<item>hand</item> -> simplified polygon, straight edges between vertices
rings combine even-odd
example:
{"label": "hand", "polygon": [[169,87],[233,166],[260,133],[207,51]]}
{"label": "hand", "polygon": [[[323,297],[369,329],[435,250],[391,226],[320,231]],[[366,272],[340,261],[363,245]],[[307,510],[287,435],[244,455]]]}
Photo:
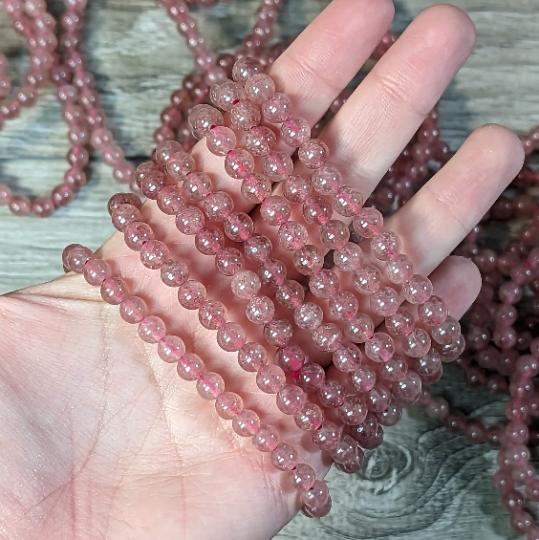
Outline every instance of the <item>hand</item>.
{"label": "hand", "polygon": [[[1,428],[0,537],[12,540],[125,539],[251,540],[271,538],[299,510],[293,492],[282,488],[282,475],[274,471],[268,458],[238,436],[215,413],[213,403],[201,400],[192,384],[177,378],[174,366],[161,362],[154,348],[136,338],[136,328],[121,321],[117,308],[101,301],[97,289],[88,286],[79,275],[68,274],[48,283],[0,298],[0,424]],[[471,52],[475,29],[466,15],[454,7],[437,6],[422,13],[370,73],[321,135],[331,150],[331,161],[345,173],[346,180],[368,196],[420,125]],[[447,256],[479,220],[522,166],[523,152],[517,137],[506,129],[490,125],[475,130],[452,160],[386,224],[399,235],[418,272],[430,275],[437,293],[445,299],[453,316],[460,317],[479,293],[480,273],[469,260]],[[388,0],[335,0],[303,33],[271,68],[279,89],[292,97],[296,113],[315,123],[360,68],[391,23],[394,5]],[[131,292],[151,300],[151,308],[215,369],[224,375],[229,388],[244,396],[248,406],[265,411],[287,431],[286,439],[299,442],[301,432],[279,416],[273,397],[259,393],[252,376],[240,370],[233,356],[218,349],[213,334],[200,328],[196,314],[179,307],[174,290],[164,288],[157,275],[139,265],[138,255],[125,248],[121,234],[115,234],[99,252],[132,286]],[[145,203],[143,210],[163,239],[194,268],[194,277],[212,276],[212,298],[230,297],[227,291],[229,280],[219,277],[205,258],[176,230],[172,219],[159,214],[154,203]],[[221,160],[209,155],[202,141],[193,150],[198,164],[214,175],[219,188],[235,194],[236,209],[247,210],[238,193],[238,183],[225,176]],[[314,452],[307,457],[321,475],[329,465]]]}

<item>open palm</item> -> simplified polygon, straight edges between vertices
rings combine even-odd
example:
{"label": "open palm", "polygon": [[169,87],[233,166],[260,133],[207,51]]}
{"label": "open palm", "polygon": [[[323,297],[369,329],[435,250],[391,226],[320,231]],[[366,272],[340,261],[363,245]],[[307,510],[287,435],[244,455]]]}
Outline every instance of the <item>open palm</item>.
{"label": "open palm", "polygon": [[[136,328],[123,323],[116,308],[101,301],[98,291],[88,286],[80,276],[69,274],[50,283],[0,297],[0,538],[12,540],[139,539],[235,540],[271,538],[298,510],[296,496],[266,457],[238,436],[217,415],[211,403],[201,400],[192,384],[178,378],[174,367],[159,360],[155,348],[137,339]],[[436,6],[421,14],[358,88],[320,136],[331,148],[332,162],[343,170],[346,180],[368,196],[418,128],[472,50],[474,26],[463,12],[449,6]],[[436,293],[444,298],[454,316],[460,317],[478,294],[480,281],[477,269],[469,261],[448,255],[482,216],[521,167],[524,155],[516,136],[500,126],[484,126],[471,135],[454,158],[387,223],[400,237],[418,272],[431,275]],[[279,88],[291,97],[296,113],[315,124],[366,60],[391,23],[394,8],[389,0],[335,0],[289,48],[270,70]],[[224,353],[215,342],[214,335],[200,327],[196,313],[185,310],[178,304],[174,290],[166,288],[155,274],[139,265],[138,255],[125,248],[121,234],[115,234],[99,252],[130,285],[133,293],[148,299],[152,312],[164,318],[170,331],[176,332],[226,380],[228,389],[243,395],[248,407],[267,412],[270,421],[289,431],[287,438],[302,444],[316,472],[323,474],[328,464],[306,443],[299,430],[276,410],[274,397],[260,393],[252,376],[239,369],[232,354]],[[195,279],[211,278],[210,296],[231,305],[231,320],[241,320],[241,309],[227,292],[229,280],[216,274],[212,266],[175,227],[173,219],[162,215],[150,201],[141,209],[161,240],[166,241],[172,252],[188,261]],[[238,184],[225,175],[221,161],[208,153],[203,142],[193,149],[198,165],[215,176],[216,187],[233,193],[238,211],[250,211],[239,195]]]}

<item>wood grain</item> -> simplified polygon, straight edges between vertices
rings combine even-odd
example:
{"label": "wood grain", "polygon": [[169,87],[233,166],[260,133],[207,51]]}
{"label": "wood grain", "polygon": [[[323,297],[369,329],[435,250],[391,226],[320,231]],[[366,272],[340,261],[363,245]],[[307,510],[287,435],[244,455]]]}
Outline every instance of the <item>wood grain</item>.
{"label": "wood grain", "polygon": [[[413,408],[396,428],[387,430],[386,444],[369,454],[365,471],[351,478],[333,471],[329,480],[334,493],[334,511],[324,520],[309,520],[298,515],[276,538],[299,539],[497,540],[513,538],[508,526],[508,518],[490,481],[495,468],[495,453],[484,446],[471,447],[461,438],[451,434]],[[90,6],[85,45],[110,126],[127,155],[134,158],[148,155],[159,111],[184,74],[191,69],[191,56],[164,12],[149,0],[92,0]],[[447,91],[441,104],[443,137],[458,146],[474,127],[486,122],[501,122],[518,131],[539,123],[539,0],[457,0],[453,2],[468,11],[477,26],[476,52]],[[107,167],[92,162],[92,179],[75,202],[47,220],[13,218],[4,208],[0,209],[0,293],[54,278],[61,272],[60,250],[69,243],[80,242],[95,249],[112,233],[105,201],[117,190]],[[55,185],[65,169],[66,131],[50,89],[38,105],[0,133],[0,176],[17,189],[44,191]],[[233,47],[247,31],[257,0],[237,0],[196,14],[214,50]],[[470,412],[495,418],[502,414],[504,405],[485,393],[475,392],[472,399],[459,374],[452,370],[438,386]],[[327,0],[289,0],[279,23],[282,35],[296,34],[327,4]],[[27,62],[21,42],[2,15],[0,19],[0,46],[21,70]],[[396,0],[395,29],[403,29],[418,12],[434,3],[427,0]],[[49,1],[49,5],[59,10],[59,0]]]}

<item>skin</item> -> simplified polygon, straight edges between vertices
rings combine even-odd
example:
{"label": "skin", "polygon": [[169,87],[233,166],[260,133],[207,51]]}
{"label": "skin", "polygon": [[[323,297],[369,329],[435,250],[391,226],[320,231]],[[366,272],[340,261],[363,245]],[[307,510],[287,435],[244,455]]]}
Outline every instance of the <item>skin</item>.
{"label": "skin", "polygon": [[[136,328],[121,321],[117,307],[102,303],[97,289],[87,285],[80,275],[67,274],[51,282],[0,297],[0,538],[8,540],[126,539],[195,540],[270,539],[299,510],[296,497],[270,463],[269,458],[252,448],[251,443],[234,435],[229,424],[217,417],[212,403],[201,400],[192,384],[178,378],[174,366],[160,361],[154,348],[136,337]],[[453,6],[441,5],[423,11],[377,65],[322,134],[331,151],[331,162],[341,168],[348,183],[359,187],[366,199],[470,54],[474,43],[474,27],[468,16]],[[453,316],[460,317],[473,301],[480,288],[479,272],[470,261],[448,256],[516,174],[524,161],[518,137],[503,127],[488,124],[473,132],[455,156],[386,226],[398,233],[418,272],[430,275],[437,293],[445,299]],[[392,21],[394,7],[389,0],[334,0],[271,68],[278,87],[292,98],[296,113],[314,123],[362,65]],[[132,292],[147,299],[153,313],[163,317],[171,334],[175,332],[216,371],[224,376],[228,389],[242,394],[246,406],[264,412],[263,421],[276,422],[288,442],[298,443],[302,433],[278,413],[273,398],[259,392],[252,375],[239,370],[233,354],[225,354],[216,346],[214,334],[200,329],[196,313],[182,309],[174,291],[161,284],[158,275],[140,266],[137,254],[129,251],[117,233],[98,252],[124,277]],[[189,261],[195,278],[213,277],[209,295],[231,303],[230,319],[241,320],[241,306],[230,299],[226,278],[216,277],[208,258],[196,253],[190,238],[181,237],[171,219],[160,214],[153,203],[145,203],[142,214],[151,221],[159,239],[168,241],[173,253]],[[235,193],[237,210],[249,210],[238,196],[239,184],[223,174],[222,161],[208,154],[203,141],[193,151],[199,166],[215,174],[216,187]],[[328,464],[308,446],[301,454],[322,476]]]}

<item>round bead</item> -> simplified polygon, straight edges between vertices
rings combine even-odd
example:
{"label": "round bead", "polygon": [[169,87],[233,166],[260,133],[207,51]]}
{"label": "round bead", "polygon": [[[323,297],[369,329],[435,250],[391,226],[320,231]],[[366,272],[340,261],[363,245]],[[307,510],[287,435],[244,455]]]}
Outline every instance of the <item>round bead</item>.
{"label": "round bead", "polygon": [[283,371],[291,373],[298,372],[305,362],[305,354],[299,346],[295,345],[291,345],[277,349],[275,361],[277,365],[283,369]]}
{"label": "round bead", "polygon": [[263,73],[255,73],[248,78],[245,82],[245,91],[250,100],[256,103],[263,103],[272,97],[275,93],[275,85],[271,77]]}
{"label": "round bead", "polygon": [[266,349],[260,344],[253,342],[248,342],[238,351],[238,362],[241,368],[246,371],[256,373],[268,362]]}
{"label": "round bead", "polygon": [[151,269],[159,269],[164,265],[168,258],[169,253],[168,248],[165,243],[155,240],[150,240],[142,246],[140,253],[140,260],[145,267]]}
{"label": "round bead", "polygon": [[351,217],[357,214],[361,210],[363,203],[363,199],[361,193],[357,190],[349,186],[344,186],[339,189],[338,193],[334,198],[334,210],[343,217]]}
{"label": "round bead", "polygon": [[284,385],[277,395],[276,400],[277,407],[286,415],[294,415],[302,410],[307,401],[307,397],[304,391],[299,387],[298,385]]}
{"label": "round bead", "polygon": [[330,220],[320,227],[320,238],[323,244],[329,249],[341,249],[348,243],[350,236],[350,231],[347,225],[339,220]]}
{"label": "round bead", "polygon": [[323,411],[318,405],[307,402],[303,408],[294,415],[294,420],[297,426],[303,431],[315,431],[319,429],[323,423],[324,417]]}
{"label": "round bead", "polygon": [[246,131],[260,124],[261,118],[260,109],[253,103],[249,101],[241,101],[233,106],[230,112],[230,121],[233,127],[240,130]]}
{"label": "round bead", "polygon": [[262,452],[273,452],[280,442],[280,436],[278,430],[273,426],[270,425],[266,426],[262,426],[254,436],[252,440],[254,447],[258,450]]}
{"label": "round bead", "polygon": [[254,156],[265,156],[276,146],[276,137],[273,131],[269,128],[265,126],[255,126],[248,131],[246,135],[245,146],[248,151]]}
{"label": "round bead", "polygon": [[106,278],[101,284],[100,291],[101,296],[104,301],[112,305],[118,305],[122,303],[127,296],[127,287],[124,281],[119,278],[113,278]]}
{"label": "round bead", "polygon": [[305,245],[294,253],[293,258],[293,262],[294,266],[298,272],[304,275],[309,275],[318,273],[322,268],[324,261],[323,256],[320,249],[312,245]]}
{"label": "round bead", "polygon": [[237,148],[227,153],[225,160],[225,169],[228,175],[235,179],[243,179],[253,172],[254,166],[254,159],[251,153],[241,148]]}
{"label": "round bead", "polygon": [[431,346],[431,340],[428,333],[421,328],[414,328],[411,333],[404,337],[402,343],[404,353],[412,358],[420,358],[427,354]]}
{"label": "round bead", "polygon": [[120,305],[120,315],[122,319],[130,324],[139,324],[148,314],[148,307],[146,303],[142,298],[136,296],[132,296],[123,300]]}
{"label": "round bead", "polygon": [[323,312],[319,305],[310,302],[306,302],[298,306],[294,311],[294,322],[299,328],[313,330],[317,328],[321,325],[323,318]]}
{"label": "round bead", "polygon": [[179,361],[184,355],[186,351],[184,341],[176,335],[166,335],[159,341],[158,348],[158,354],[162,360],[168,363],[174,363]]}
{"label": "round bead", "polygon": [[342,338],[342,333],[338,326],[332,323],[326,323],[321,325],[313,331],[312,338],[316,346],[321,350],[325,352],[334,352],[340,347]]}
{"label": "round bead", "polygon": [[279,229],[278,236],[279,245],[284,249],[288,251],[295,251],[303,247],[306,243],[308,239],[308,232],[305,226],[295,221],[287,221],[281,225]]}
{"label": "round bead", "polygon": [[188,235],[194,235],[204,227],[205,221],[204,214],[201,209],[195,206],[189,205],[190,206],[185,206],[180,210],[176,216],[176,226],[181,233]]}
{"label": "round bead", "polygon": [[421,394],[421,389],[422,387],[421,380],[417,373],[409,370],[405,376],[400,380],[392,384],[393,395],[398,402],[403,405],[408,405],[417,401]]}
{"label": "round bead", "polygon": [[197,105],[189,111],[189,124],[193,134],[198,140],[206,137],[215,126],[223,126],[224,122],[224,118],[221,112],[214,108],[208,105]]}
{"label": "round bead", "polygon": [[371,250],[373,254],[378,260],[386,262],[392,260],[400,253],[401,243],[398,236],[391,232],[381,232],[372,238],[371,243]]}
{"label": "round bead", "polygon": [[448,312],[447,307],[441,298],[433,295],[424,303],[418,307],[418,316],[421,322],[429,326],[435,326],[441,324],[447,318]]}
{"label": "round bead", "polygon": [[224,126],[217,126],[210,130],[206,138],[206,144],[209,151],[216,156],[224,156],[236,147],[236,138],[235,134],[231,129]]}
{"label": "round bead", "polygon": [[183,357],[179,359],[177,366],[178,375],[184,380],[189,381],[193,381],[199,379],[205,371],[205,367],[204,363],[199,356],[193,353],[186,353]]}
{"label": "round bead", "polygon": [[323,386],[325,381],[325,371],[319,364],[310,362],[303,365],[301,369],[297,380],[299,385],[307,392],[315,391]]}
{"label": "round bead", "polygon": [[353,275],[353,284],[355,289],[362,294],[367,295],[373,294],[379,290],[381,285],[381,274],[378,268],[373,265],[367,265],[357,270]]}
{"label": "round bead", "polygon": [[357,425],[362,423],[366,418],[368,411],[367,407],[362,397],[355,395],[348,395],[345,399],[342,405],[338,409],[338,415],[343,422],[348,425]]}
{"label": "round bead", "polygon": [[100,285],[106,279],[111,277],[111,270],[110,266],[107,262],[100,259],[88,259],[84,266],[84,277],[87,282],[91,285],[96,286]]}
{"label": "round bead", "polygon": [[291,175],[286,178],[282,184],[282,191],[283,195],[289,202],[299,204],[297,203],[302,203],[311,195],[313,190],[310,181],[303,176],[297,175]]}
{"label": "round bead", "polygon": [[218,373],[212,372],[206,372],[198,378],[196,387],[198,393],[203,399],[210,400],[215,400],[224,392],[225,384],[223,378]]}
{"label": "round bead", "polygon": [[414,274],[411,279],[403,284],[403,289],[406,300],[412,304],[416,304],[417,305],[425,303],[432,295],[433,287],[429,279],[418,274]]}
{"label": "round bead", "polygon": [[390,316],[395,314],[399,308],[399,294],[391,287],[382,287],[381,289],[370,296],[369,303],[371,308],[375,314],[385,317]]}
{"label": "round bead", "polygon": [[376,373],[372,369],[367,366],[360,366],[353,371],[349,373],[348,378],[353,387],[359,392],[362,393],[369,392],[374,386],[376,382]]}
{"label": "round bead", "polygon": [[258,387],[264,392],[270,394],[276,394],[282,390],[286,383],[286,376],[283,370],[279,366],[273,365],[265,365],[261,367],[256,376],[256,382]]}
{"label": "round bead", "polygon": [[339,277],[331,270],[323,269],[309,278],[309,288],[313,295],[319,298],[327,299],[335,296],[339,290]]}
{"label": "round bead", "polygon": [[331,218],[332,212],[331,206],[326,199],[316,195],[306,198],[303,205],[303,214],[305,221],[309,224],[324,224]]}
{"label": "round bead", "polygon": [[150,226],[143,222],[133,222],[124,229],[124,241],[129,248],[135,251],[140,251],[144,243],[154,239],[154,233]]}
{"label": "round bead", "polygon": [[344,327],[346,337],[355,343],[363,343],[372,338],[374,334],[374,329],[375,329],[373,320],[368,316],[359,312],[355,317],[346,321]]}
{"label": "round bead", "polygon": [[215,409],[220,417],[226,420],[231,420],[239,414],[243,409],[243,400],[238,394],[230,392],[222,392],[217,398],[215,404]]}
{"label": "round bead", "polygon": [[243,179],[241,189],[242,194],[247,201],[256,204],[262,203],[267,198],[271,195],[272,182],[264,175],[256,173],[249,174]]}
{"label": "round bead", "polygon": [[274,319],[264,327],[264,336],[269,344],[278,347],[282,347],[286,346],[292,337],[293,333],[293,329],[289,322],[281,319]]}
{"label": "round bead", "polygon": [[258,234],[253,234],[244,244],[244,253],[247,259],[257,262],[262,262],[268,259],[274,247],[268,237]]}
{"label": "round bead", "polygon": [[365,238],[372,238],[381,232],[383,225],[383,217],[381,213],[374,208],[368,207],[363,207],[353,220],[353,227],[357,234]]}
{"label": "round bead", "polygon": [[193,157],[189,154],[181,150],[170,155],[170,156],[166,163],[166,171],[169,177],[176,181],[183,181],[186,175],[194,171],[195,169],[195,162]]}
{"label": "round bead", "polygon": [[290,99],[285,95],[280,93],[276,93],[262,104],[262,113],[266,122],[271,123],[280,123],[285,121],[290,115],[292,111],[292,105]]}
{"label": "round bead", "polygon": [[178,287],[178,300],[183,307],[190,310],[198,309],[206,299],[206,288],[199,282],[195,280],[189,280]]}
{"label": "round bead", "polygon": [[198,251],[206,255],[215,255],[221,251],[225,243],[224,233],[218,228],[210,226],[205,226],[196,233],[195,240],[195,246]]}
{"label": "round bead", "polygon": [[313,442],[324,451],[329,451],[335,448],[339,445],[341,437],[341,428],[334,423],[329,421],[325,421],[320,429],[313,433],[312,438]]}
{"label": "round bead", "polygon": [[161,279],[164,284],[170,287],[178,287],[186,282],[189,277],[189,271],[187,265],[182,261],[168,259],[170,260],[165,261],[161,268],[160,273]]}
{"label": "round bead", "polygon": [[329,299],[329,312],[331,317],[337,320],[348,320],[354,317],[358,311],[359,303],[356,297],[353,293],[346,291],[339,291]]}
{"label": "round bead", "polygon": [[282,124],[280,130],[281,137],[285,144],[295,148],[301,146],[309,141],[311,134],[311,129],[309,123],[304,119],[300,117],[286,119]]}
{"label": "round bead", "polygon": [[293,472],[293,480],[296,487],[303,490],[308,490],[312,488],[316,479],[315,471],[310,466],[303,463],[298,463],[296,467]]}
{"label": "round bead", "polygon": [[251,217],[245,213],[241,212],[237,213],[231,213],[224,222],[224,231],[227,237],[233,241],[238,242],[244,242],[252,235],[254,227]]}
{"label": "round bead", "polygon": [[271,226],[276,226],[281,225],[288,221],[291,213],[290,205],[285,198],[278,196],[273,196],[266,199],[262,204],[260,208],[260,212],[263,220]]}
{"label": "round bead", "polygon": [[288,309],[295,309],[303,303],[305,296],[305,292],[301,284],[294,280],[285,280],[277,291],[275,298],[279,304]]}
{"label": "round bead", "polygon": [[319,194],[333,196],[337,194],[342,183],[342,177],[339,171],[333,167],[326,165],[314,171],[311,180],[313,189]]}
{"label": "round bead", "polygon": [[372,338],[365,343],[365,353],[369,359],[375,362],[385,362],[392,358],[395,350],[393,339],[387,333],[381,332],[376,332]]}
{"label": "round bead", "polygon": [[226,308],[221,302],[215,301],[204,301],[198,311],[199,320],[203,327],[211,330],[215,330],[223,326],[226,321]]}
{"label": "round bead", "polygon": [[248,270],[244,270],[237,273],[232,280],[231,284],[231,288],[234,295],[243,300],[248,300],[256,296],[261,287],[261,283],[259,278],[256,273]]}
{"label": "round bead", "polygon": [[258,416],[254,411],[247,409],[243,409],[242,412],[235,416],[232,422],[232,427],[236,434],[243,437],[253,437],[257,433],[260,428],[260,420]]}
{"label": "round bead", "polygon": [[243,263],[243,258],[240,251],[235,248],[223,248],[217,255],[215,259],[215,268],[222,274],[228,276],[232,276],[241,270]]}
{"label": "round bead", "polygon": [[273,318],[275,312],[275,308],[272,300],[266,296],[255,296],[249,300],[245,310],[246,315],[249,320],[255,324],[262,325],[269,323]]}
{"label": "round bead", "polygon": [[443,322],[438,325],[431,328],[430,332],[433,340],[441,345],[449,345],[455,342],[461,334],[461,328],[459,322],[449,315]]}
{"label": "round bead", "polygon": [[262,65],[256,60],[250,57],[245,57],[236,61],[232,69],[232,76],[235,81],[243,86],[249,78],[257,73],[262,73],[263,69]]}
{"label": "round bead", "polygon": [[333,354],[332,358],[333,364],[339,371],[346,373],[356,370],[360,365],[363,356],[359,348],[355,345],[351,343],[342,344]]}
{"label": "round bead", "polygon": [[334,263],[338,268],[345,272],[351,272],[360,268],[363,258],[363,252],[359,246],[351,242],[347,242],[344,247],[334,251],[333,257]]}
{"label": "round bead", "polygon": [[245,344],[245,333],[243,328],[239,324],[228,322],[221,327],[219,329],[217,333],[217,341],[219,346],[224,350],[228,352],[232,352],[239,351]]}
{"label": "round bead", "polygon": [[322,141],[318,139],[310,139],[302,144],[298,150],[298,157],[302,164],[311,169],[317,169],[325,165],[329,155],[329,150],[326,144]]}
{"label": "round bead", "polygon": [[156,316],[151,315],[146,317],[139,323],[138,332],[142,340],[148,343],[157,343],[166,336],[166,328],[162,319]]}
{"label": "round bead", "polygon": [[274,182],[281,182],[291,175],[294,167],[292,158],[283,152],[271,152],[262,157],[262,167],[263,173],[269,177]]}

